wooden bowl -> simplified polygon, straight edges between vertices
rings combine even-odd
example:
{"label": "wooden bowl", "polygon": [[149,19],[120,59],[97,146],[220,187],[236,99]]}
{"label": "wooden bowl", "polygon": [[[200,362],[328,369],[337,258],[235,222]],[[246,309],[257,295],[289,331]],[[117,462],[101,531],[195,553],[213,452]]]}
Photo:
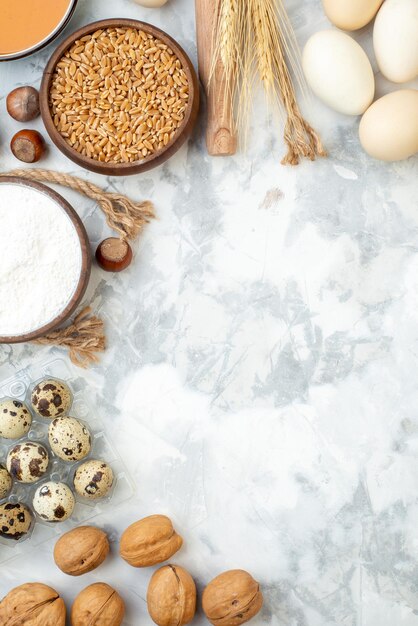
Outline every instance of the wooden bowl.
{"label": "wooden bowl", "polygon": [[79,280],[75,291],[71,299],[63,311],[52,321],[34,331],[25,334],[14,336],[0,336],[0,343],[21,343],[33,340],[39,338],[56,329],[71,316],[79,304],[84,294],[88,284],[91,270],[91,254],[88,236],[81,220],[75,211],[67,201],[59,194],[45,185],[24,179],[17,176],[2,176],[0,179],[0,184],[8,183],[17,184],[35,189],[50,197],[57,205],[57,210],[62,209],[69,217],[77,233],[80,242],[81,252],[81,268]]}
{"label": "wooden bowl", "polygon": [[[56,146],[70,159],[85,169],[106,175],[121,176],[136,174],[144,172],[161,164],[171,157],[180,148],[190,135],[196,122],[199,105],[199,88],[197,76],[192,63],[188,56],[179,44],[169,35],[153,25],[140,21],[128,19],[107,19],[88,24],[74,32],[61,43],[52,55],[45,68],[40,90],[40,106],[42,118],[49,136]],[[69,145],[56,128],[53,121],[49,105],[49,96],[52,79],[56,65],[67,50],[78,39],[99,29],[111,27],[126,27],[145,31],[158,38],[170,47],[180,60],[189,82],[189,102],[183,122],[172,139],[166,146],[141,160],[131,163],[104,163],[83,155]]]}

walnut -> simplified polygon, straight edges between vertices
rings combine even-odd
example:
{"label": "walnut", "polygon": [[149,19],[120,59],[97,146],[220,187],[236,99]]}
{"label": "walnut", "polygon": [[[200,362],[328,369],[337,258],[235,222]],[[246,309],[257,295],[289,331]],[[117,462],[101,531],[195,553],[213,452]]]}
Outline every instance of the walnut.
{"label": "walnut", "polygon": [[121,626],[124,617],[125,609],[123,600],[113,588],[104,583],[94,583],[87,587],[78,594],[73,604],[71,612],[71,626]]}
{"label": "walnut", "polygon": [[174,529],[171,521],[168,517],[161,515],[154,515],[140,520],[134,523],[127,528],[122,535],[120,543],[120,553],[121,557],[134,567],[145,567],[155,565],[163,562],[169,559],[181,548],[183,541]]}
{"label": "walnut", "polygon": [[65,573],[74,576],[79,576],[91,571],[99,566],[105,559],[109,552],[109,544],[107,536],[105,532],[95,527],[89,526],[80,526],[62,535],[55,544],[54,553],[54,559],[57,566]]}
{"label": "walnut", "polygon": [[192,577],[185,569],[175,565],[167,565],[157,570],[153,575],[150,581],[147,594],[148,611],[153,621],[159,626],[183,626],[191,621],[195,615],[196,607],[196,587]]}
{"label": "walnut", "polygon": [[219,626],[240,626],[255,616],[260,610],[263,604],[263,597],[258,582],[254,580],[250,574],[242,570],[231,570],[221,574],[211,581],[204,590],[202,601],[204,613],[210,622]]}
{"label": "walnut", "polygon": [[11,590],[0,602],[0,625],[5,626],[65,626],[66,620],[66,608],[63,600],[55,590],[48,586],[41,583],[26,583]]}

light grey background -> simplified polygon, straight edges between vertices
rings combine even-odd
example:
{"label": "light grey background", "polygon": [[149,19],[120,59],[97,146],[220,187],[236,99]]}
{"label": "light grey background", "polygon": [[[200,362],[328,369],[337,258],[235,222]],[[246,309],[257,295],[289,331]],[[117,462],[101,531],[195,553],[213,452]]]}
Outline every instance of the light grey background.
{"label": "light grey background", "polygon": [[[201,589],[216,573],[229,568],[247,568],[262,584],[267,602],[253,626],[418,626],[417,452],[418,448],[418,218],[416,197],[417,159],[391,165],[371,161],[360,149],[357,135],[358,119],[340,116],[314,100],[305,104],[305,115],[321,133],[331,158],[291,169],[279,165],[284,150],[280,123],[267,116],[262,94],[257,96],[248,150],[229,159],[212,159],[205,154],[203,113],[190,143],[165,165],[141,176],[109,180],[80,170],[51,146],[45,167],[76,174],[139,199],[154,200],[158,216],[135,245],[135,261],[127,271],[115,276],[94,268],[87,299],[106,318],[109,347],[99,366],[84,372],[87,390],[136,483],[137,493],[131,502],[96,519],[115,539],[130,522],[155,511],[170,514],[185,539],[185,547],[174,560],[189,569]],[[114,555],[102,568],[80,579],[69,579],[53,565],[51,543],[1,569],[0,592],[29,580],[41,580],[58,588],[70,605],[77,591],[99,579],[114,585],[127,600],[127,625],[148,624],[145,597],[150,570],[133,570]],[[101,17],[128,16],[151,21],[172,34],[196,60],[193,0],[172,0],[161,10],[145,10],[129,0],[82,0],[68,30]],[[9,138],[20,127],[6,116],[4,99],[10,88],[29,82],[38,85],[51,47],[29,59],[0,65],[0,155],[2,171],[17,166],[8,149]],[[311,33],[328,26],[318,0],[295,0],[286,3],[301,46]],[[0,347],[0,374],[4,376],[55,351],[26,345]],[[62,191],[83,218],[93,244],[109,234],[99,207],[72,192]],[[370,28],[355,36],[371,53]],[[378,76],[379,95],[391,87]],[[207,623],[200,612],[195,625]]]}

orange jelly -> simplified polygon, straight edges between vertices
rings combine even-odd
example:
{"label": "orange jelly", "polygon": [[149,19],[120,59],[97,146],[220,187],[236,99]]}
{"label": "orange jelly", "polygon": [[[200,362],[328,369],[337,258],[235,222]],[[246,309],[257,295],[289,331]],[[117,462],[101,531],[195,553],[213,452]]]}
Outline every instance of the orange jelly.
{"label": "orange jelly", "polygon": [[0,0],[0,56],[22,52],[35,46],[49,37],[59,25],[65,17],[71,4],[71,0]]}

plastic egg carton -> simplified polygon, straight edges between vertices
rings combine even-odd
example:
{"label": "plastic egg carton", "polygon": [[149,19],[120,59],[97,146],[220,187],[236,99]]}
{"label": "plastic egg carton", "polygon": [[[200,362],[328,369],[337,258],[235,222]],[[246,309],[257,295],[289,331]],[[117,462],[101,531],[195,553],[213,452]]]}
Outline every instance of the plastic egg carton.
{"label": "plastic egg carton", "polygon": [[[115,505],[125,501],[133,495],[133,484],[128,475],[120,456],[111,444],[104,431],[103,426],[86,400],[86,390],[84,380],[74,376],[70,367],[63,359],[55,359],[50,361],[25,368],[12,377],[0,382],[0,400],[9,399],[16,399],[25,403],[32,413],[32,423],[29,432],[21,438],[11,440],[0,437],[0,463],[5,466],[8,451],[17,444],[28,440],[42,444],[47,449],[49,456],[49,463],[47,471],[41,479],[32,484],[24,484],[14,480],[11,492],[4,498],[0,500],[0,504],[10,501],[23,503],[32,511],[33,521],[30,531],[18,541],[0,536],[0,564],[24,552],[29,543],[31,548],[74,527],[85,523],[101,512],[111,502]],[[87,426],[91,434],[92,443],[90,453],[80,461],[66,462],[54,455],[48,442],[48,427],[52,420],[38,415],[31,407],[31,392],[35,385],[45,378],[53,378],[65,382],[70,388],[73,400],[69,411],[65,414],[77,418]],[[35,513],[32,504],[33,497],[38,487],[49,480],[62,482],[68,485],[73,492],[76,502],[72,516],[68,520],[61,522],[46,522]],[[72,484],[72,480],[77,467],[89,459],[103,460],[111,466],[114,476],[113,487],[106,497],[96,500],[87,500],[75,493]]]}

